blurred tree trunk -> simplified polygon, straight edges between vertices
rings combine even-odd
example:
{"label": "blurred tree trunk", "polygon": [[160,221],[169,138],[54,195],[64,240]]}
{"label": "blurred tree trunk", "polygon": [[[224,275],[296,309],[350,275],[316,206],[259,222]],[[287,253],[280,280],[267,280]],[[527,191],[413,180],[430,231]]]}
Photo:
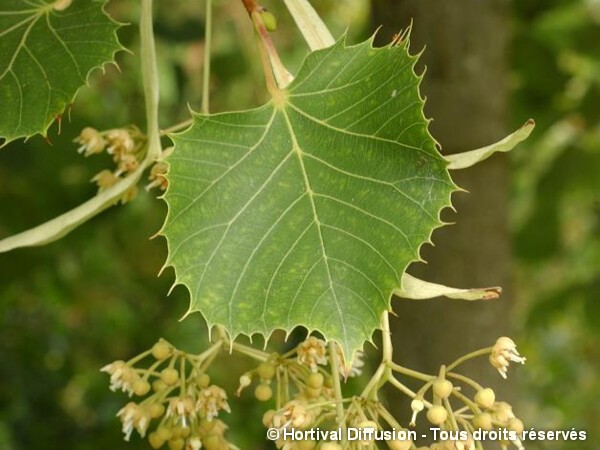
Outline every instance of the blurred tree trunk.
{"label": "blurred tree trunk", "polygon": [[[436,372],[440,365],[468,352],[492,344],[496,338],[509,332],[510,282],[509,269],[510,249],[507,223],[508,171],[507,160],[501,156],[496,156],[474,168],[452,173],[456,183],[471,193],[456,193],[452,200],[459,213],[444,212],[443,219],[457,223],[434,232],[435,247],[423,247],[422,254],[428,263],[411,266],[409,273],[427,280],[458,287],[503,286],[504,293],[500,300],[493,302],[465,302],[443,299],[428,301],[393,300],[393,306],[399,317],[392,320],[395,359],[402,364],[423,371]],[[505,135],[508,101],[506,59],[508,35],[507,31],[506,2],[501,0],[372,0],[373,26],[384,24],[377,37],[378,44],[387,43],[396,32],[412,23],[411,47],[413,54],[426,46],[420,69],[428,67],[422,90],[427,99],[426,115],[435,119],[431,125],[431,132],[447,154],[473,149],[496,141]],[[508,387],[486,361],[479,359],[477,364],[467,366],[470,375],[482,380],[483,385]],[[399,418],[409,415],[405,404],[390,390],[389,402]],[[499,388],[496,392],[506,399],[508,393]]]}

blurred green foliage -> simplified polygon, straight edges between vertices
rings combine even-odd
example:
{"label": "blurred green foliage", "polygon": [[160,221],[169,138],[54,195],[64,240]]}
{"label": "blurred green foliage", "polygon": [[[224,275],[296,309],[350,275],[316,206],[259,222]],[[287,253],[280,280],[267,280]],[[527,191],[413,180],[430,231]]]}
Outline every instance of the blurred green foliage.
{"label": "blurred green foliage", "polygon": [[[528,0],[513,2],[514,36],[512,73],[515,84],[514,117],[535,117],[538,125],[533,137],[513,156],[516,168],[512,199],[514,242],[517,264],[519,302],[523,350],[529,357],[527,370],[522,371],[523,380],[524,412],[530,423],[549,429],[587,429],[589,437],[585,443],[567,443],[568,448],[595,449],[600,441],[600,376],[600,218],[600,64],[598,43],[600,39],[600,2],[595,0]],[[547,443],[530,444],[528,448],[565,448],[563,443]]]}
{"label": "blurred green foliage", "polygon": [[[600,155],[600,0],[513,0],[511,13],[513,34],[511,73],[514,85],[513,116],[515,126],[532,116],[539,122],[533,137],[514,154],[513,223],[521,325],[518,341],[530,361],[521,373],[523,384],[520,414],[530,426],[551,429],[587,428],[591,438],[586,443],[568,443],[568,448],[595,449],[600,437],[600,376]],[[73,449],[147,449],[139,437],[123,443],[115,413],[127,398],[108,392],[108,378],[97,370],[114,359],[125,359],[147,349],[161,336],[190,351],[200,350],[206,342],[206,327],[198,314],[178,323],[188,304],[187,293],[179,287],[166,299],[173,273],[156,278],[167,252],[161,239],[147,240],[161,225],[166,206],[144,191],[128,206],[113,208],[53,245],[0,254],[0,450]],[[137,54],[137,28],[125,25],[118,34],[133,54],[121,53],[118,57],[119,71],[112,65],[94,75],[90,87],[82,90],[59,136],[55,127],[50,133],[51,146],[38,136],[25,143],[15,143],[0,152],[0,236],[10,235],[52,217],[90,198],[96,190],[87,180],[111,164],[107,157],[82,158],[71,141],[87,124],[102,129],[144,123]],[[161,85],[161,124],[167,126],[188,118],[188,107],[200,108],[204,21],[202,1],[184,0],[176,2],[157,2],[156,27]],[[267,97],[249,21],[239,3],[215,0],[215,29],[211,86],[211,110],[218,111],[256,106]],[[337,37],[352,23],[349,33],[351,42],[368,37],[368,0],[326,0],[315,2]],[[262,448],[262,426],[255,420],[265,408],[247,395],[232,400],[232,410],[244,412],[226,417],[232,440],[243,448]],[[280,2],[265,1],[280,22],[274,38],[286,64],[294,71],[307,49]],[[109,10],[119,21],[136,24],[139,4],[133,0],[112,0]],[[232,360],[223,360],[214,376],[231,393],[244,366],[231,371]],[[527,448],[553,448],[550,443],[531,443]]]}

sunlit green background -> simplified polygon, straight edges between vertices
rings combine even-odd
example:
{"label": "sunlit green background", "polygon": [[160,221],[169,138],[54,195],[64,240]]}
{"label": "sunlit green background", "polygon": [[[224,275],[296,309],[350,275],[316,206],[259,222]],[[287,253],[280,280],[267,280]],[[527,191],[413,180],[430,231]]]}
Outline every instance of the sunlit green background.
{"label": "sunlit green background", "polygon": [[[517,296],[516,339],[529,361],[521,373],[519,414],[529,426],[558,429],[588,429],[588,442],[570,442],[555,448],[597,450],[600,435],[600,169],[600,0],[515,0],[510,3],[512,41],[510,63],[513,117],[534,117],[538,125],[532,138],[512,155],[512,237]],[[190,351],[200,350],[206,341],[206,327],[198,314],[179,322],[187,307],[187,293],[179,287],[167,299],[166,294],[174,277],[168,272],[156,278],[167,253],[162,239],[148,240],[159,229],[166,206],[145,191],[131,204],[109,210],[55,244],[0,255],[0,450],[76,449],[148,449],[145,442],[136,437],[124,444],[115,414],[126,398],[108,392],[106,376],[97,370],[109,361],[134,356],[163,336]],[[72,140],[86,124],[103,129],[144,122],[137,56],[121,52],[118,57],[119,71],[112,65],[92,76],[91,87],[82,90],[60,135],[52,128],[49,145],[39,137],[13,144],[0,152],[0,238],[48,219],[88,199],[96,190],[87,180],[110,164],[107,157],[81,158]],[[157,32],[161,83],[162,125],[169,125],[188,118],[188,107],[200,108],[204,20],[202,0],[182,0],[175,2],[157,1]],[[267,96],[248,17],[238,1],[215,1],[213,68],[211,85],[213,111],[257,106]],[[315,1],[336,36],[347,30],[352,42],[371,35],[370,6],[367,0]],[[248,396],[234,402],[230,437],[242,448],[264,448],[259,417],[264,409]],[[280,21],[275,41],[288,68],[296,70],[307,48],[279,2],[264,0]],[[130,0],[112,0],[108,10],[122,22],[137,23],[138,3]],[[232,361],[226,359],[214,375],[232,393],[242,369],[231,370]],[[137,29],[133,25],[122,28],[119,34],[125,45],[137,53]],[[532,443],[527,448],[554,448]]]}

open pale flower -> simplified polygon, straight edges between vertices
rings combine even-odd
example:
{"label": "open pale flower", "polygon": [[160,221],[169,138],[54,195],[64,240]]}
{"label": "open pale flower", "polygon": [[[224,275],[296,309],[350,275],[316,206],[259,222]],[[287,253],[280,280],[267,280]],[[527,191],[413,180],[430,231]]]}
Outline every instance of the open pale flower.
{"label": "open pale flower", "polygon": [[293,400],[286,404],[282,413],[287,420],[283,427],[286,427],[290,425],[294,428],[304,428],[311,423],[312,419],[306,407],[306,405],[301,402]]}
{"label": "open pale flower", "polygon": [[110,390],[114,392],[120,389],[124,392],[128,393],[130,397],[135,392],[133,388],[135,381],[139,379],[137,372],[123,361],[118,360],[103,367],[100,370],[109,374],[110,376]]}
{"label": "open pale flower", "polygon": [[130,134],[127,130],[123,129],[117,129],[109,131],[107,135],[108,144],[107,152],[113,156],[116,162],[124,155],[132,152],[134,148],[134,142]]}
{"label": "open pale flower", "polygon": [[317,365],[327,365],[327,359],[326,342],[313,336],[310,336],[303,342],[299,344],[297,348],[298,362],[305,365],[309,366],[313,372],[317,372]]}
{"label": "open pale flower", "polygon": [[527,358],[521,356],[517,350],[516,345],[513,340],[507,337],[500,337],[496,342],[492,349],[489,359],[490,363],[498,370],[501,376],[505,379],[507,378],[507,372],[510,362],[514,362],[524,364]]}
{"label": "open pale flower", "polygon": [[99,132],[95,129],[90,127],[85,127],[81,132],[78,138],[75,139],[75,142],[81,145],[78,149],[78,153],[83,153],[86,157],[94,154],[101,153],[105,148],[107,144],[105,140]]}
{"label": "open pale flower", "polygon": [[117,175],[109,170],[105,169],[100,172],[93,177],[91,181],[97,184],[100,193],[101,192],[115,185],[115,184],[122,179]]}
{"label": "open pale flower", "polygon": [[136,429],[142,438],[145,437],[146,432],[151,419],[148,411],[141,406],[133,402],[129,402],[126,406],[121,409],[117,414],[122,423],[122,430],[125,435],[124,440],[128,442],[133,430]]}
{"label": "open pale flower", "polygon": [[201,390],[197,403],[197,408],[206,418],[209,421],[218,416],[219,411],[223,410],[230,413],[231,411],[227,401],[227,395],[223,389],[215,385],[210,386]]}
{"label": "open pale flower", "polygon": [[189,426],[189,422],[196,417],[196,410],[193,398],[187,396],[184,396],[171,399],[167,411],[167,417],[173,416],[177,417],[181,424],[181,426],[185,428]]}

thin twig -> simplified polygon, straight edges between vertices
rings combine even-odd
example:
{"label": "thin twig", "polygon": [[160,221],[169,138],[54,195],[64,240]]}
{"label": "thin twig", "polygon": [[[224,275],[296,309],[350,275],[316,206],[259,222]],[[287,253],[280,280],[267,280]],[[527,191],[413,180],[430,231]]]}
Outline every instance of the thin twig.
{"label": "thin twig", "polygon": [[334,342],[329,342],[329,355],[335,396],[338,425],[342,430],[342,447],[344,447],[346,440],[346,429],[342,390],[341,389],[340,372],[338,366],[337,350]]}
{"label": "thin twig", "polygon": [[211,50],[212,44],[212,0],[206,0],[205,36],[204,49],[203,79],[202,94],[202,104],[201,109],[203,114],[209,114],[210,80]]}

